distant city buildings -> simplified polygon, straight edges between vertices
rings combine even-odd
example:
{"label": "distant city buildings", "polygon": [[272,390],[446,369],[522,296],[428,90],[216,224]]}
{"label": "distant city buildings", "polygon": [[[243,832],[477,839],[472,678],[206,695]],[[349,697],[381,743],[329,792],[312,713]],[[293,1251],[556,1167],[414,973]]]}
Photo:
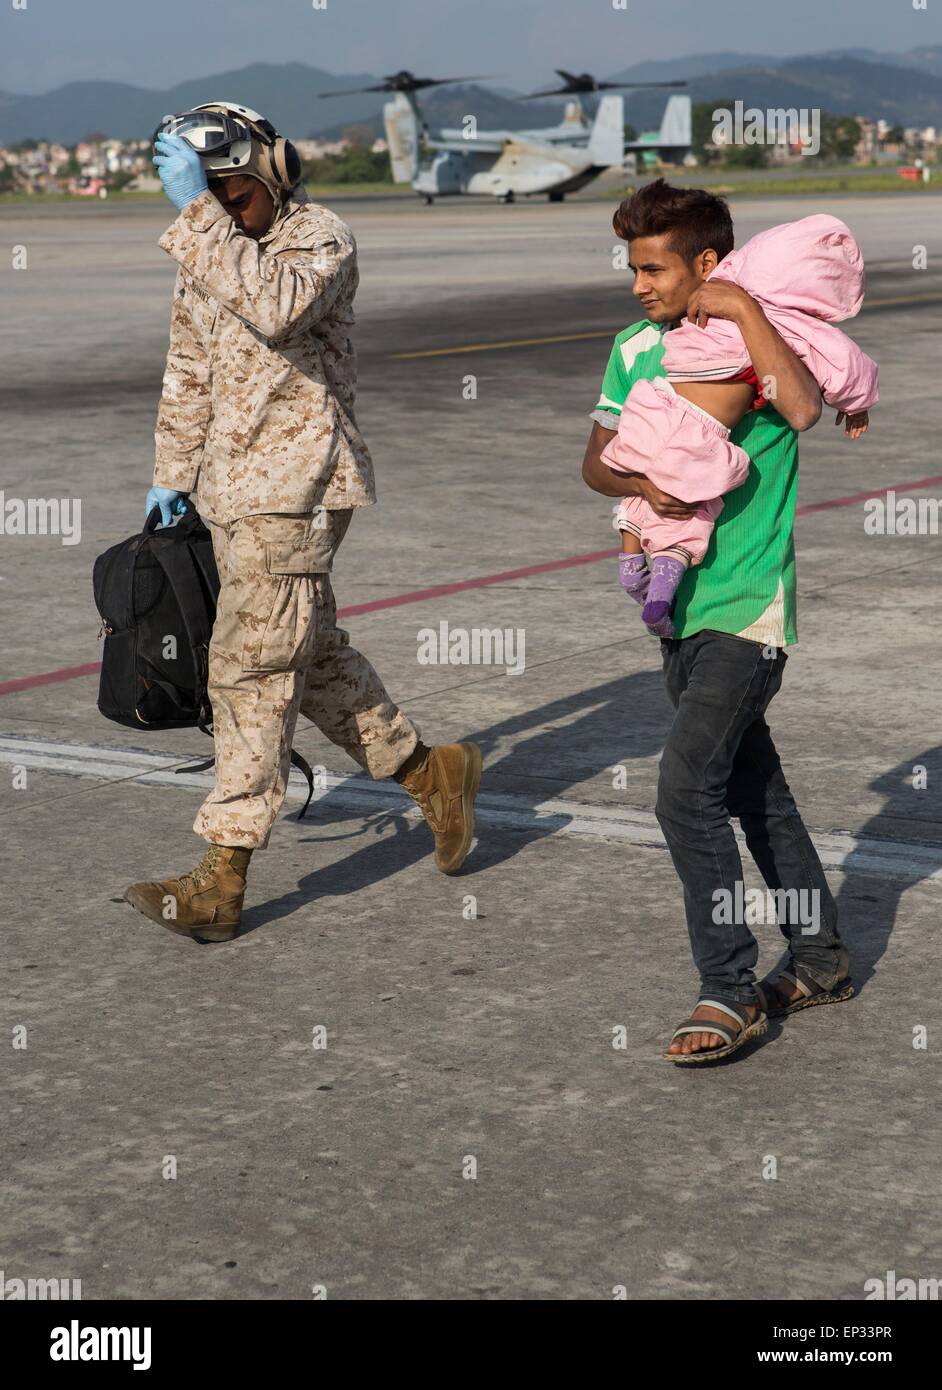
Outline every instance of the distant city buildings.
{"label": "distant city buildings", "polygon": [[908,158],[920,158],[928,162],[935,162],[939,154],[939,131],[933,126],[904,128],[881,119],[876,121],[858,116],[858,123],[861,128],[861,138],[855,152],[857,162],[866,164],[875,163],[893,164]]}
{"label": "distant city buildings", "polygon": [[[314,139],[307,139],[297,140],[293,142],[303,160],[311,161],[344,154],[351,147],[352,141],[344,138],[333,141],[325,141]],[[389,148],[385,139],[377,138],[372,143],[370,147],[371,153],[384,153]]]}
{"label": "distant city buildings", "polygon": [[[861,116],[840,118],[837,122],[817,112],[822,128],[826,122],[843,130],[846,151],[836,155],[837,159],[863,166],[876,165],[894,166],[908,160],[921,160],[926,163],[934,163],[939,157],[939,131],[933,126],[904,128],[882,120],[874,120]],[[796,118],[790,125],[785,122],[755,140],[771,166],[799,162],[806,157],[805,140],[793,137],[802,121]],[[709,156],[715,151],[725,155],[737,147],[737,136],[717,127],[705,149]]]}
{"label": "distant city buildings", "polygon": [[[109,190],[159,191],[160,183],[153,166],[149,140],[126,141],[92,135],[71,147],[51,141],[24,141],[10,147],[0,146],[0,192],[61,193],[89,196],[105,196]],[[933,164],[940,158],[940,131],[934,126],[904,128],[858,116],[853,118],[860,133],[851,161],[859,165]],[[304,163],[342,156],[358,141],[347,138],[324,140],[313,138],[294,141]],[[771,164],[802,162],[801,141],[791,142],[785,132],[765,150]],[[386,140],[377,138],[368,146],[374,155],[387,152]],[[721,138],[713,139],[718,153],[722,151]]]}
{"label": "distant city buildings", "polygon": [[39,193],[59,192],[92,195],[108,188],[132,187],[137,177],[154,175],[149,142],[90,138],[70,148],[58,143],[45,141],[25,141],[11,147],[0,146],[0,191]]}
{"label": "distant city buildings", "polygon": [[[125,188],[135,191],[158,191],[161,186],[152,162],[150,141],[127,141],[90,137],[71,148],[56,142],[24,141],[10,147],[0,146],[0,192],[65,193],[94,196],[104,190]],[[352,146],[349,139],[332,140],[302,139],[294,142],[304,162],[342,155]],[[388,149],[385,139],[375,139],[371,146],[371,153],[384,153]]]}

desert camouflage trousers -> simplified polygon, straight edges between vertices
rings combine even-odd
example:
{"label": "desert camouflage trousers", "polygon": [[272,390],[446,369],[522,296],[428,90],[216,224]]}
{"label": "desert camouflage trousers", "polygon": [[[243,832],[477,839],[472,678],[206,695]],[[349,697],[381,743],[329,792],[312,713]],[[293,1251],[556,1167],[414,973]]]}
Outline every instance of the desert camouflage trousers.
{"label": "desert camouflage trousers", "polygon": [[197,814],[193,829],[209,842],[264,849],[287,789],[292,741],[299,711],[376,779],[391,776],[409,756],[419,740],[416,728],[391,700],[373,666],[349,644],[348,634],[336,626],[336,605],[329,575],[334,555],[351,521],[352,509],[301,515],[250,515],[224,526],[208,521],[221,585],[209,653],[208,694],[212,705],[217,782]]}

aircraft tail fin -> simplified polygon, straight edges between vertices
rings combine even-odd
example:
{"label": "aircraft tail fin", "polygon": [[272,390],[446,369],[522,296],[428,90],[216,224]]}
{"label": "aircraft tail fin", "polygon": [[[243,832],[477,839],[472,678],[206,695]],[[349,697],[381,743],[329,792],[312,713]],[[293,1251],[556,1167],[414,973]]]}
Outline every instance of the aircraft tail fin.
{"label": "aircraft tail fin", "polygon": [[671,95],[666,105],[657,142],[658,147],[689,148],[692,144],[692,101],[688,95]]}
{"label": "aircraft tail fin", "polygon": [[588,143],[588,157],[594,165],[605,167],[622,165],[624,157],[624,99],[620,96],[608,95],[600,100]]}
{"label": "aircraft tail fin", "polygon": [[412,183],[418,171],[419,157],[419,120],[416,110],[403,93],[396,93],[394,100],[385,104],[383,110],[392,176],[395,183]]}

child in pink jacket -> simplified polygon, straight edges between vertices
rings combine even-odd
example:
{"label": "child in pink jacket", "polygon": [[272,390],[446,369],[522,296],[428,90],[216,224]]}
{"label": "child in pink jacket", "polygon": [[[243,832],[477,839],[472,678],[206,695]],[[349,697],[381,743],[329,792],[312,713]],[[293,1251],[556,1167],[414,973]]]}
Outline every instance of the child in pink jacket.
{"label": "child in pink jacket", "polygon": [[[622,409],[618,431],[600,457],[612,470],[642,473],[663,491],[686,502],[702,502],[689,520],[661,518],[643,497],[626,497],[617,509],[617,527],[622,531],[621,584],[643,606],[643,621],[656,636],[672,637],[670,610],[685,569],[702,561],[723,503],[721,496],[744,483],[751,463],[745,451],[730,442],[730,432],[751,408],[767,404],[739,330],[731,321],[712,318],[704,329],[688,320],[664,335],[663,377],[636,382]],[[878,399],[877,365],[833,324],[856,315],[864,298],[864,267],[860,249],[845,223],[829,215],[818,215],[764,231],[720,262],[711,275],[734,282],[758,301],[770,322],[817,380],[826,402],[848,417],[848,427],[854,439],[868,428],[868,412]],[[704,410],[704,386],[729,385],[729,407],[720,419]],[[715,406],[716,392],[706,394]]]}

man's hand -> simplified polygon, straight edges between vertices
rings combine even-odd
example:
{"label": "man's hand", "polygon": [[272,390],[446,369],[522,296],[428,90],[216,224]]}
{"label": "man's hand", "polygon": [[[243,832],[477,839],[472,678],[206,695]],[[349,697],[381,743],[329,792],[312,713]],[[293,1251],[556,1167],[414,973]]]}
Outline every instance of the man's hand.
{"label": "man's hand", "polygon": [[706,328],[711,317],[729,320],[740,326],[750,310],[756,308],[756,301],[741,287],[727,280],[711,278],[702,283],[694,292],[688,302],[686,317],[700,328]]}
{"label": "man's hand", "polygon": [[863,411],[847,415],[843,412],[837,412],[835,423],[839,427],[843,421],[846,435],[855,440],[863,435],[869,429],[869,411]]}
{"label": "man's hand", "polygon": [[658,515],[669,519],[684,520],[693,516],[698,508],[702,506],[702,502],[687,503],[662,491],[652,482],[642,475],[637,475],[636,479],[640,493]]}
{"label": "man's hand", "polygon": [[757,377],[764,385],[766,394],[784,419],[798,432],[807,430],[817,422],[821,413],[821,393],[817,383],[807,368],[768,321],[759,302],[731,281],[711,278],[702,283],[689,298],[687,313],[688,320],[704,329],[712,317],[731,321],[740,329]]}
{"label": "man's hand", "polygon": [[203,192],[209,190],[205,170],[199,155],[183,137],[162,133],[156,138],[153,162],[157,168],[165,193],[179,212]]}

